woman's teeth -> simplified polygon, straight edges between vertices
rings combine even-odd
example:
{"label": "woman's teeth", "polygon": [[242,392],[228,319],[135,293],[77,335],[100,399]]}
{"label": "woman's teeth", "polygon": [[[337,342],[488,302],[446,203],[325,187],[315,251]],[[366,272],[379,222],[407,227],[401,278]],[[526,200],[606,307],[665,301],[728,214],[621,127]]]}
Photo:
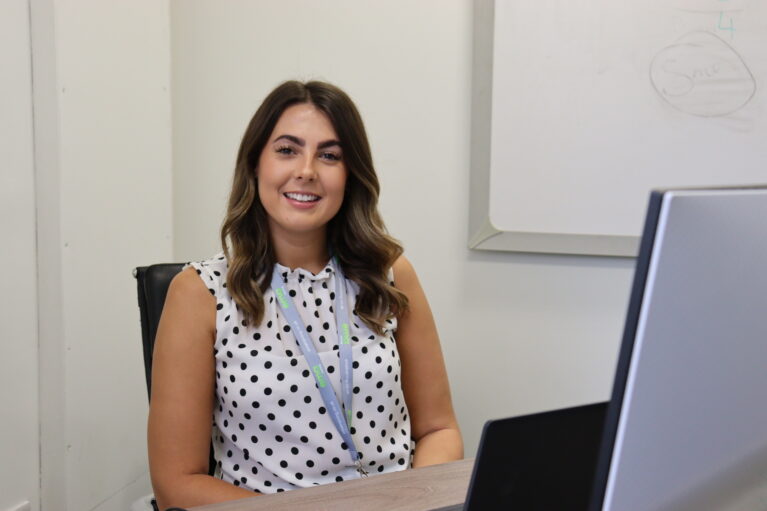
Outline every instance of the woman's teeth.
{"label": "woman's teeth", "polygon": [[318,201],[320,197],[311,194],[291,193],[286,193],[284,194],[287,198],[301,202],[313,202]]}

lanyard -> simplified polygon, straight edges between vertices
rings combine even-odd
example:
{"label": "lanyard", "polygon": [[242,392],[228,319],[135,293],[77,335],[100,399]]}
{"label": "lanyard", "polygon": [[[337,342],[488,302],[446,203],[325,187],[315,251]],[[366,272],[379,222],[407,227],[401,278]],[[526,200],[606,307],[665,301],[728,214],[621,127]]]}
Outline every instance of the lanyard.
{"label": "lanyard", "polygon": [[343,410],[331,385],[325,368],[298,312],[285,288],[283,279],[275,265],[273,272],[271,286],[275,294],[277,301],[297,340],[300,348],[309,365],[329,414],[336,428],[342,437],[349,451],[352,462],[362,477],[368,475],[361,463],[359,454],[353,441],[350,431],[352,418],[353,372],[353,359],[347,298],[344,273],[333,257],[331,264],[336,274],[335,287],[335,296],[333,301],[339,342],[341,392],[343,403]]}

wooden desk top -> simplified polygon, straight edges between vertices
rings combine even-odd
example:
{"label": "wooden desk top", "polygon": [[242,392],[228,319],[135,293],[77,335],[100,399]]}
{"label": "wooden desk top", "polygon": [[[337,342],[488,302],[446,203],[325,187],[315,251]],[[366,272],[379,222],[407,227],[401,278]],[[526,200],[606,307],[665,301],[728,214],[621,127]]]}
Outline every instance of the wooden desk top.
{"label": "wooden desk top", "polygon": [[450,463],[373,476],[364,479],[342,482],[276,494],[258,496],[251,498],[191,508],[195,511],[256,511],[260,510],[281,511],[319,511],[323,510],[344,511],[358,510],[373,511],[422,511],[463,502],[466,496],[474,459],[468,459]]}

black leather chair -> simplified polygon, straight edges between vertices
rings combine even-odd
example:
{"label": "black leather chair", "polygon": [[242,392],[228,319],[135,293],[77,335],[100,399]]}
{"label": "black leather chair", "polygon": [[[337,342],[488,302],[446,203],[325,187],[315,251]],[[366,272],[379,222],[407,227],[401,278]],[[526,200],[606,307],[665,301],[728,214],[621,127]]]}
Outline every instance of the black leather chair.
{"label": "black leather chair", "polygon": [[151,377],[153,350],[158,326],[170,282],[183,269],[184,263],[167,263],[141,267],[137,267],[134,271],[134,276],[137,281],[138,301],[140,313],[144,362],[147,391],[151,398]]}
{"label": "black leather chair", "polygon": [[[184,268],[184,263],[165,263],[135,268],[133,274],[137,281],[138,302],[140,313],[144,363],[147,391],[151,399],[151,381],[153,350],[158,326],[170,282]],[[209,474],[213,475],[216,466],[211,444],[209,459]]]}

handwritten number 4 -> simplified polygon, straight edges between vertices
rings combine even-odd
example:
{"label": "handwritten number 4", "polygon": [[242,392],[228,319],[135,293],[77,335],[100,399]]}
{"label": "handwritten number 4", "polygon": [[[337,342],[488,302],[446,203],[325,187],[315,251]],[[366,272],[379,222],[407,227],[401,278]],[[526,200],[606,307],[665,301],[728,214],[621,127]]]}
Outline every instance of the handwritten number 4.
{"label": "handwritten number 4", "polygon": [[726,31],[731,31],[729,32],[734,33],[735,29],[733,23],[733,18],[729,16],[729,26],[723,26],[724,11],[720,11],[719,23],[718,24],[718,29]]}

